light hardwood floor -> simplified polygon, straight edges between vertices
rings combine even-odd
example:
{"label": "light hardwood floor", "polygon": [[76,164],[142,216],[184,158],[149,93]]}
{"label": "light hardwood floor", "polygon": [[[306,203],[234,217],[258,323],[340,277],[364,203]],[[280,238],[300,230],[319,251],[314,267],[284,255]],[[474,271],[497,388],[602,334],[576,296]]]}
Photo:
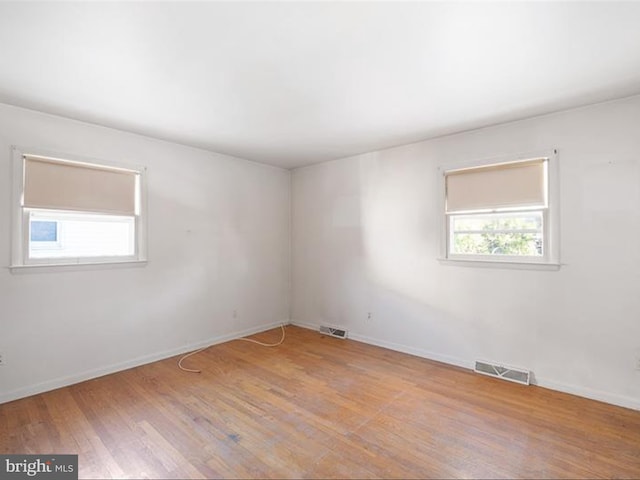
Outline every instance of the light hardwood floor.
{"label": "light hardwood floor", "polygon": [[[217,345],[185,361],[186,366],[203,369],[202,374],[189,374],[176,369],[176,357],[36,396],[0,405],[0,453],[78,453],[80,477],[211,478],[215,477],[342,478],[398,477],[403,478],[584,478],[615,477],[640,478],[640,412],[535,387],[527,387],[489,378],[458,368],[348,340],[333,339],[305,329],[288,326],[286,343],[273,349],[238,341]],[[280,329],[254,336],[264,341],[279,340]]]}

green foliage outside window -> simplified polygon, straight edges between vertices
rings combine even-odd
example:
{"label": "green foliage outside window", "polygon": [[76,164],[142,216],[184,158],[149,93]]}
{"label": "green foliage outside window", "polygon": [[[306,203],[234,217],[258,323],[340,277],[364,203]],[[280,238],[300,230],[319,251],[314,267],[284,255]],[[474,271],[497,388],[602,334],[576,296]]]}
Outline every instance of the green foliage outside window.
{"label": "green foliage outside window", "polygon": [[538,213],[523,215],[482,215],[453,218],[453,253],[460,254],[491,255],[542,256],[541,224],[542,216]]}

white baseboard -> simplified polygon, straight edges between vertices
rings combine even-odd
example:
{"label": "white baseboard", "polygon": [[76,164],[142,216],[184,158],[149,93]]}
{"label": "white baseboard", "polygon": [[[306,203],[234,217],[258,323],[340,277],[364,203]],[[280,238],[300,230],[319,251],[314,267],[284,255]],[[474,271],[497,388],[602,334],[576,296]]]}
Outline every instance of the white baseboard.
{"label": "white baseboard", "polygon": [[[108,366],[54,379],[0,394],[0,404],[63,387],[102,376],[183,354],[206,346],[210,346],[232,340],[278,327],[282,324],[289,324],[317,331],[320,326],[294,321],[283,321],[230,333],[162,352],[139,357]],[[537,377],[536,382],[537,386],[640,411],[640,399],[625,396],[542,378]],[[473,369],[473,360],[468,361],[455,357],[433,352],[427,350],[386,341],[349,332],[349,338],[354,340],[373,345],[468,369]]]}
{"label": "white baseboard", "polygon": [[0,394],[0,404],[74,384],[117,372],[168,358],[196,350],[203,347],[214,345],[275,328],[283,324],[289,324],[288,319],[284,321],[255,327],[210,338],[206,340],[182,346],[177,348],[139,357],[107,366],[82,372],[67,376],[61,377]]}
{"label": "white baseboard", "polygon": [[[348,338],[354,340],[400,352],[409,354],[436,361],[469,369],[473,369],[473,362],[466,361],[458,358],[433,352],[423,349],[378,339],[354,333],[349,330]],[[319,326],[303,323],[296,321],[292,321],[291,324],[300,327],[317,331]]]}
{"label": "white baseboard", "polygon": [[566,393],[619,406],[636,410],[640,410],[640,401],[639,399],[588,388],[547,379],[543,379],[537,378],[536,384],[541,387]]}
{"label": "white baseboard", "polygon": [[[625,396],[551,380],[537,377],[535,385],[553,390],[607,403],[636,410],[640,410],[640,400],[635,398]],[[370,337],[349,332],[348,338],[365,343],[378,346],[389,349],[456,366],[473,370],[474,360],[465,360],[455,357],[433,352],[418,348],[377,339]],[[318,330],[319,325],[313,325],[292,320],[291,324],[297,326],[313,330]]]}

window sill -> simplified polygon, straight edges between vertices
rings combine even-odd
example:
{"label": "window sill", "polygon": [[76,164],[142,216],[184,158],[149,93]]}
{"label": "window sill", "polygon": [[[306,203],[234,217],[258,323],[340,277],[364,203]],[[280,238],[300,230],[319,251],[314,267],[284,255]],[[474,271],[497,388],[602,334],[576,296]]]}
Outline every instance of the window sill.
{"label": "window sill", "polygon": [[485,268],[517,269],[522,270],[533,270],[556,271],[560,270],[561,264],[557,263],[546,263],[524,262],[511,261],[489,260],[454,259],[448,258],[438,258],[438,262],[443,265],[468,267]]}
{"label": "window sill", "polygon": [[124,268],[143,267],[149,262],[146,260],[126,260],[122,261],[95,262],[79,263],[42,264],[18,265],[12,265],[8,267],[11,273],[31,273],[42,272],[69,271],[96,270],[101,269]]}

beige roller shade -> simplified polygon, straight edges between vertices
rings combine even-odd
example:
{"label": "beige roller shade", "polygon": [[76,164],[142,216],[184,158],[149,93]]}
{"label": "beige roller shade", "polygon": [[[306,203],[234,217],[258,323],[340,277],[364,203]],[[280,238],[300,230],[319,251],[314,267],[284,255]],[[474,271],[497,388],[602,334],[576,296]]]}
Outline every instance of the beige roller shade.
{"label": "beige roller shade", "polygon": [[60,161],[46,158],[25,155],[24,200],[22,205],[26,207],[130,215],[135,215],[136,193],[136,179],[137,173],[133,171],[116,169],[87,164]]}
{"label": "beige roller shade", "polygon": [[535,160],[508,163],[451,171],[446,173],[446,209],[447,213],[466,211],[508,208],[546,206],[546,172],[545,165],[546,159]]}

